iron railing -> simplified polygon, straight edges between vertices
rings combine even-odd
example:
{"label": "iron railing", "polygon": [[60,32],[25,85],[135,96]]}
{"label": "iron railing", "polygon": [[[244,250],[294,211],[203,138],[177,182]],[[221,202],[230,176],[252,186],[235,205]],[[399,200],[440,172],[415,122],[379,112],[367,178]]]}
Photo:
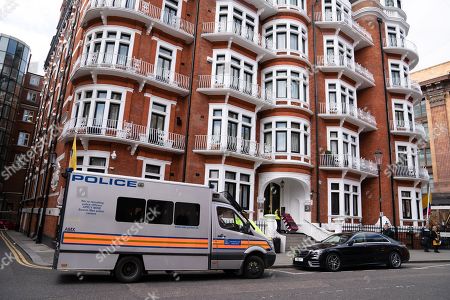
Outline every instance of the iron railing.
{"label": "iron railing", "polygon": [[330,168],[346,168],[368,173],[374,175],[378,175],[378,169],[376,163],[366,159],[352,156],[353,155],[333,154],[320,154],[320,166]]}
{"label": "iron railing", "polygon": [[350,116],[356,118],[360,120],[368,123],[376,127],[377,123],[375,117],[369,112],[363,110],[354,106],[343,103],[340,106],[338,103],[334,104],[328,104],[321,102],[319,108],[319,113],[329,115],[341,115]]}
{"label": "iron railing", "polygon": [[323,14],[319,12],[315,14],[315,20],[318,22],[337,22],[345,24],[351,28],[356,32],[364,37],[371,42],[373,41],[371,34],[348,15],[343,13],[327,13]]}
{"label": "iron railing", "polygon": [[355,63],[352,59],[348,59],[345,55],[327,55],[323,56],[317,56],[317,65],[320,67],[344,67],[351,70],[355,72],[372,82],[374,82],[374,76],[369,70],[358,63]]}

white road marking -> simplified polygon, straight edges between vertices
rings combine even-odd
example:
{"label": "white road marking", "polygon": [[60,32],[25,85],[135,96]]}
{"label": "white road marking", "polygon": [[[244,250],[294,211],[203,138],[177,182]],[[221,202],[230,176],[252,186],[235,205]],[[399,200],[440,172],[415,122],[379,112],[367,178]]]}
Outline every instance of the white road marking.
{"label": "white road marking", "polygon": [[298,275],[311,274],[308,272],[292,272],[280,270],[270,270],[273,272],[277,272],[284,273],[292,275]]}
{"label": "white road marking", "polygon": [[412,268],[418,270],[423,270],[433,268],[439,268],[443,267],[450,266],[450,264],[443,264],[441,265],[434,265],[423,267],[418,267]]}

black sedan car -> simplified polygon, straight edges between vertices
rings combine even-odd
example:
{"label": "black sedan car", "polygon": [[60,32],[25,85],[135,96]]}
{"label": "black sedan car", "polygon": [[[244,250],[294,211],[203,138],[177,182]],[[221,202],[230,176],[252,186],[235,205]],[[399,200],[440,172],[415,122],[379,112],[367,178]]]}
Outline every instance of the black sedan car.
{"label": "black sedan car", "polygon": [[332,235],[321,242],[305,248],[296,250],[293,260],[294,266],[302,267],[323,268],[329,271],[335,272],[341,270],[341,268],[349,266],[370,265],[386,265],[392,268],[400,268],[403,263],[409,261],[410,255],[408,250],[405,245],[382,234],[365,232],[359,232],[355,233],[342,233]]}

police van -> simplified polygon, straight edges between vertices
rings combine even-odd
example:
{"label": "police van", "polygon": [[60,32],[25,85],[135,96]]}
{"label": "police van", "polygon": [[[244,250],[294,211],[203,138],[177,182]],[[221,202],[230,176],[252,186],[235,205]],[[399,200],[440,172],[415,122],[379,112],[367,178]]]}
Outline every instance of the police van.
{"label": "police van", "polygon": [[216,193],[206,186],[130,177],[75,171],[68,174],[60,220],[57,247],[53,264],[53,269],[64,270],[89,271],[96,270],[111,271],[120,282],[135,282],[148,271],[181,271],[220,270],[242,274],[248,278],[258,278],[263,275],[264,269],[273,265],[276,257],[272,241],[257,231],[243,214],[238,204],[224,194]]}

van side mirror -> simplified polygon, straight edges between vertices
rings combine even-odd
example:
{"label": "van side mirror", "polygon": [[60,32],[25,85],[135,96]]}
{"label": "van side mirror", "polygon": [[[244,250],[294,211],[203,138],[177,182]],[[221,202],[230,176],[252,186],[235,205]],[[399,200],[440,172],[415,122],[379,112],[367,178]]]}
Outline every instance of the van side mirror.
{"label": "van side mirror", "polygon": [[242,227],[241,231],[244,233],[248,234],[251,233],[251,228],[250,230],[251,226],[250,223],[245,223]]}

